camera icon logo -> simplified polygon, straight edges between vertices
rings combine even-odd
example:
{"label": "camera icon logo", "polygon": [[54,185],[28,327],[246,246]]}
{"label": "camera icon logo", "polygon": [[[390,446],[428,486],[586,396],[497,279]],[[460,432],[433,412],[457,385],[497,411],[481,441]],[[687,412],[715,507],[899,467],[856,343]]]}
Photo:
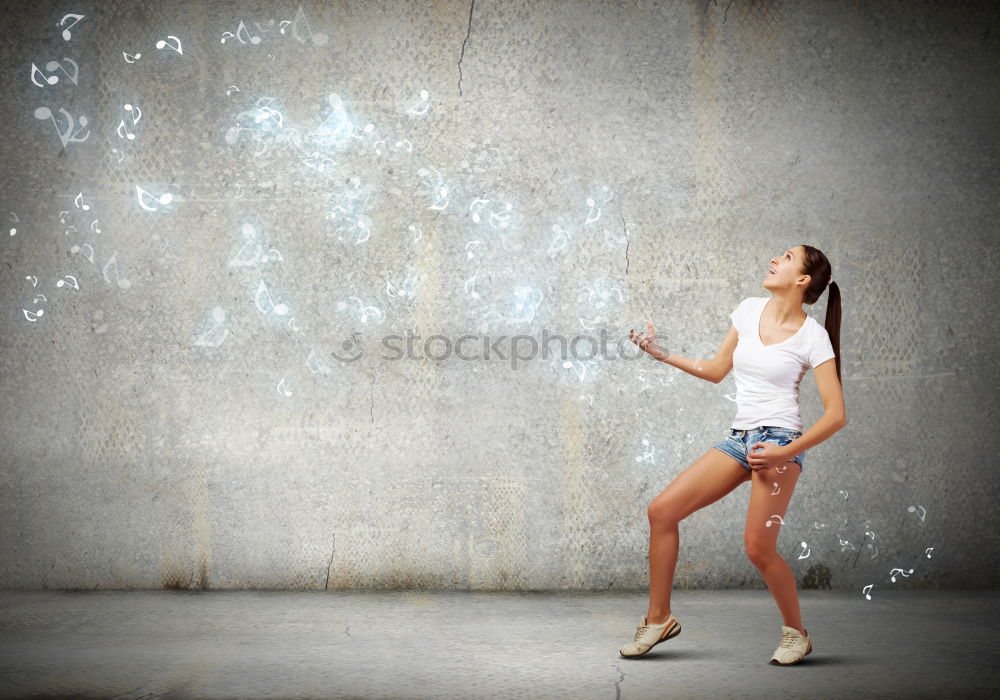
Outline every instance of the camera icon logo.
{"label": "camera icon logo", "polygon": [[350,339],[344,340],[340,345],[340,354],[335,350],[330,353],[334,358],[343,363],[350,363],[359,359],[363,354],[360,348],[360,332],[355,331],[351,333]]}

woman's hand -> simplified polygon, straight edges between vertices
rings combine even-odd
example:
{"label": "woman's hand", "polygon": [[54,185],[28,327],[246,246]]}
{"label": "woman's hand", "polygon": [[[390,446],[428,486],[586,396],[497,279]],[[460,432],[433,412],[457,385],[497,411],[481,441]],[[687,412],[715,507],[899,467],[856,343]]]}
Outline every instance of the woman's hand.
{"label": "woman's hand", "polygon": [[643,350],[652,356],[656,359],[663,359],[666,355],[663,350],[658,344],[651,321],[647,321],[647,333],[643,334],[636,334],[634,330],[630,330],[629,335],[630,340],[635,343]]}
{"label": "woman's hand", "polygon": [[751,467],[752,471],[759,471],[778,466],[791,459],[795,455],[788,451],[787,446],[783,446],[768,442],[756,442],[750,449],[748,453],[747,460]]}

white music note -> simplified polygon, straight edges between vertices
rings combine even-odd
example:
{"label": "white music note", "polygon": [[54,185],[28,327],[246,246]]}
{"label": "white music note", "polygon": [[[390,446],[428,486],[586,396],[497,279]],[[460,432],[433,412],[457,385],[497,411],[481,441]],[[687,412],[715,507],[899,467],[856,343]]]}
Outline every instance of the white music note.
{"label": "white music note", "polygon": [[167,39],[173,39],[176,43],[176,47],[173,43],[160,39],[162,40],[157,41],[155,45],[157,49],[163,49],[167,47],[174,50],[181,55],[183,54],[180,40],[178,37],[171,35],[167,35]]}
{"label": "white music note", "polygon": [[82,198],[83,196],[81,191],[75,198],[74,202],[77,208],[81,208],[82,210],[87,211],[90,209],[90,206],[82,203]]}
{"label": "white music note", "polygon": [[413,105],[406,110],[407,113],[414,116],[421,116],[427,113],[429,106],[429,92],[425,89],[421,89],[419,93],[419,100]]}
{"label": "white music note", "polygon": [[102,269],[102,273],[106,282],[111,283],[111,281],[108,276],[108,270],[113,266],[117,285],[120,289],[126,289],[131,286],[131,282],[127,279],[119,277],[119,272],[116,257],[116,251],[114,251],[111,257]]}
{"label": "white music note", "polygon": [[287,397],[292,396],[292,392],[285,388],[285,380],[283,377],[279,382],[277,387],[277,391],[283,395]]}
{"label": "white music note", "polygon": [[135,63],[135,61],[141,59],[141,53],[131,54],[126,53],[128,52],[122,51],[123,55],[126,62],[131,63]]}
{"label": "white music note", "polygon": [[72,37],[70,30],[74,26],[86,16],[84,15],[79,15],[70,13],[64,16],[57,24],[57,26],[62,26],[68,18],[75,18],[73,22],[62,31],[62,36],[64,40],[69,41]]}
{"label": "white music note", "polygon": [[70,283],[65,282],[63,278],[57,281],[56,286],[60,288],[64,286],[73,288],[79,291],[79,286],[75,277],[71,275],[66,275],[65,277],[73,281]]}
{"label": "white music note", "polygon": [[241,34],[247,37],[247,38],[251,44],[256,45],[260,44],[261,39],[258,35],[251,36],[242,19],[240,22],[235,36],[242,44],[246,44],[247,42],[243,40]]}
{"label": "white music note", "polygon": [[[51,60],[46,65],[46,70],[50,72],[58,69],[67,75],[72,82],[76,85],[78,84],[79,68],[78,64],[70,58],[64,58],[63,61],[70,63],[73,68],[73,73],[68,72],[62,65],[62,61]],[[51,80],[50,84],[53,84],[58,81],[58,76],[51,76],[56,80]]]}
{"label": "white music note", "polygon": [[[266,313],[270,310],[277,315],[284,315],[288,313],[288,306],[282,303],[275,304],[263,280],[261,280],[255,297],[255,303],[260,311]],[[260,302],[262,295],[266,297],[271,308],[265,309]]]}
{"label": "white music note", "polygon": [[[45,76],[37,66],[33,62],[31,65],[31,81],[36,85],[40,87],[44,87],[47,85],[53,85],[57,83],[59,79],[58,76]],[[42,77],[44,82],[38,82],[35,78],[36,74]]]}
{"label": "white music note", "polygon": [[[61,142],[64,147],[71,142],[81,142],[86,141],[90,134],[89,129],[86,136],[82,138],[77,138],[78,130],[74,133],[75,122],[70,113],[64,108],[60,107],[59,112],[64,115],[67,121],[67,129],[64,131],[61,130],[51,110],[47,107],[38,107],[34,112],[35,118],[40,120],[51,119],[59,136]],[[88,120],[85,115],[80,115],[80,125],[81,129],[87,126]]]}
{"label": "white music note", "polygon": [[306,40],[300,35],[298,30],[300,23],[304,25],[314,45],[320,46],[325,45],[328,41],[327,35],[323,33],[313,33],[301,5],[300,5],[292,21],[282,21],[279,26],[279,30],[281,34],[285,34],[285,24],[291,24],[291,35],[301,43],[306,43]]}
{"label": "white music note", "polygon": [[[225,312],[220,306],[215,306],[212,310],[212,318],[215,325],[212,326],[195,341],[195,345],[206,347],[218,347],[225,339],[228,335],[229,331],[221,327],[226,318]],[[219,335],[217,331],[221,331],[221,338]],[[214,337],[209,337],[214,331]]]}
{"label": "white music note", "polygon": [[[89,243],[84,243],[82,246],[89,249],[89,253],[85,253],[85,257],[94,265],[94,251],[92,247]],[[71,253],[76,254],[82,250],[81,246],[74,244],[70,250]]]}
{"label": "white music note", "polygon": [[156,204],[167,205],[171,203],[172,199],[172,194],[168,192],[157,198],[136,184],[137,199],[142,208],[148,211],[155,211],[157,210],[156,206],[148,206],[143,202],[144,197]]}

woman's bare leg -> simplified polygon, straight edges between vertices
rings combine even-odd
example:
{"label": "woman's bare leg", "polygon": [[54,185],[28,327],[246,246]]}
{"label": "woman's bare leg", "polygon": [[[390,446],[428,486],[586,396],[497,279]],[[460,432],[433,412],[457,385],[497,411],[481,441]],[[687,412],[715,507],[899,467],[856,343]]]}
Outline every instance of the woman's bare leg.
{"label": "woman's bare leg", "polygon": [[647,510],[650,526],[649,559],[650,573],[650,587],[647,623],[661,623],[667,619],[671,611],[670,601],[679,548],[678,523],[692,513],[718,500],[751,478],[751,472],[745,469],[737,460],[718,449],[712,448],[676,477],[649,505]]}
{"label": "woman's bare leg", "polygon": [[752,480],[750,504],[748,510],[744,539],[747,556],[761,573],[783,617],[783,624],[805,633],[801,619],[795,577],[788,564],[776,551],[776,543],[781,527],[779,519],[783,520],[794,488],[800,475],[800,468],[795,462],[786,462],[784,471],[778,472],[780,466],[754,472]]}

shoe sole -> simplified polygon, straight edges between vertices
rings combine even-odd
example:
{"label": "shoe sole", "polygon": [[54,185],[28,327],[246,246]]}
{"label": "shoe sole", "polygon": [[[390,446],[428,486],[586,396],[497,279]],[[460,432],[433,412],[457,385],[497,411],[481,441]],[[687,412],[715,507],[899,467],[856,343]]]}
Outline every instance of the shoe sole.
{"label": "shoe sole", "polygon": [[801,662],[802,658],[812,652],[811,641],[810,639],[806,652],[803,655],[803,656],[796,660],[792,662],[782,663],[775,659],[771,659],[769,663],[772,665],[793,665]]}
{"label": "shoe sole", "polygon": [[642,656],[648,653],[658,644],[677,636],[681,632],[681,627],[680,623],[677,623],[666,636],[654,643],[645,651],[638,654],[624,654],[619,650],[620,655],[625,658],[634,658]]}

